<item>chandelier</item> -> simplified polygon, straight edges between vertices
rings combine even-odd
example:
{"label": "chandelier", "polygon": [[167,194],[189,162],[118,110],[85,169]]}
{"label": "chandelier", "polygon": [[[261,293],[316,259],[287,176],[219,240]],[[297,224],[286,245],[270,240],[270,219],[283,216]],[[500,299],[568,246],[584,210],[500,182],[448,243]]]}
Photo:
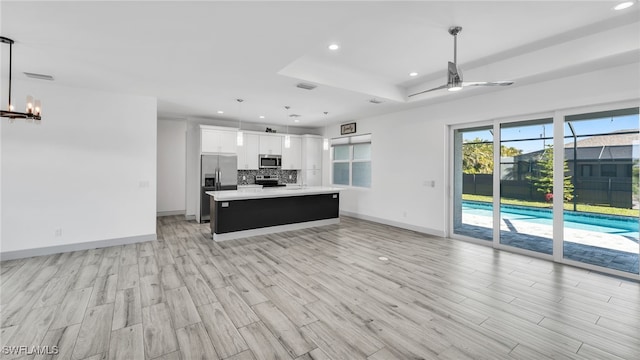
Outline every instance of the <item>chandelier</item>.
{"label": "chandelier", "polygon": [[26,99],[26,108],[25,112],[20,112],[14,111],[14,107],[12,104],[11,91],[12,69],[12,48],[14,41],[8,38],[0,36],[0,42],[9,45],[9,65],[8,88],[8,111],[0,110],[0,117],[4,117],[12,119],[24,119],[41,121],[41,105],[40,100],[35,99],[29,95]]}

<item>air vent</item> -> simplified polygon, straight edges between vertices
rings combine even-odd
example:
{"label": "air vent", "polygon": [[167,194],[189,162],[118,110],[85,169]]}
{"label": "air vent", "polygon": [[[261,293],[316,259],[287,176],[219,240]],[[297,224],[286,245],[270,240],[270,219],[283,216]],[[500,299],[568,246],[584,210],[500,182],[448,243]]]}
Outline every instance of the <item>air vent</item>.
{"label": "air vent", "polygon": [[375,104],[381,104],[383,101],[373,98],[374,99],[370,99],[369,102]]}
{"label": "air vent", "polygon": [[24,75],[31,78],[42,80],[47,80],[52,81],[54,80],[53,76],[44,74],[40,74],[27,72],[23,72]]}
{"label": "air vent", "polygon": [[296,87],[307,90],[312,90],[316,88],[317,86],[312,84],[304,83],[298,83],[296,86]]}
{"label": "air vent", "polygon": [[302,116],[301,115],[297,114],[290,114],[289,117],[293,118],[297,118]]}

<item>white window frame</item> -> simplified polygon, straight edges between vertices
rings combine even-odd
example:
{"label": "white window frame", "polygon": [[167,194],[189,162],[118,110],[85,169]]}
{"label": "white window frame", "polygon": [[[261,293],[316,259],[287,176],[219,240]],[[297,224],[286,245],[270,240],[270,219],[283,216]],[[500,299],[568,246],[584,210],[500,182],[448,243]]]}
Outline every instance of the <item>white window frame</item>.
{"label": "white window frame", "polygon": [[[361,163],[368,162],[372,164],[372,155],[368,160],[362,159],[354,159],[354,145],[363,144],[372,144],[371,138],[371,134],[365,134],[363,135],[359,135],[343,137],[331,139],[330,157],[331,165],[330,178],[332,186],[360,189],[371,189],[372,185],[372,179],[370,179],[370,186],[367,187],[363,186],[353,186],[353,163]],[[334,163],[349,163],[349,184],[334,184]],[[347,160],[334,160],[334,146],[348,146],[349,154]]]}

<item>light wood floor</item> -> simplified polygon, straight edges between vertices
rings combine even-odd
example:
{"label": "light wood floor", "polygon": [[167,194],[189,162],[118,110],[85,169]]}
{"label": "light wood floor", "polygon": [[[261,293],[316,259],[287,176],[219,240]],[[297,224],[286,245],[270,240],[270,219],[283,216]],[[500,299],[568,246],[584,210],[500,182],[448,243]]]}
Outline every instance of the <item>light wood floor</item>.
{"label": "light wood floor", "polygon": [[[431,237],[378,224],[346,218],[338,225],[219,243],[209,240],[208,227],[172,217],[158,219],[158,241],[11,261],[1,262],[1,341],[3,346],[58,346],[60,359],[344,359],[348,360],[427,359],[640,359],[640,284],[464,242]],[[30,355],[23,359],[43,359],[47,357]],[[389,257],[389,261],[379,261],[378,256]],[[20,357],[2,354],[3,359]]]}

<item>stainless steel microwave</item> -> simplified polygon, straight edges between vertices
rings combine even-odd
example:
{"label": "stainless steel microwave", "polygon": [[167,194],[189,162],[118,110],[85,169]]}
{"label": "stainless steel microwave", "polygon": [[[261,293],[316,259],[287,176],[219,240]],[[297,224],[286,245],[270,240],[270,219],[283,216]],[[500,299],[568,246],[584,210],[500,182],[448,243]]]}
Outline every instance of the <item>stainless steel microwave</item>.
{"label": "stainless steel microwave", "polygon": [[281,156],[279,155],[272,155],[260,154],[259,157],[259,168],[264,169],[280,169],[281,167]]}

